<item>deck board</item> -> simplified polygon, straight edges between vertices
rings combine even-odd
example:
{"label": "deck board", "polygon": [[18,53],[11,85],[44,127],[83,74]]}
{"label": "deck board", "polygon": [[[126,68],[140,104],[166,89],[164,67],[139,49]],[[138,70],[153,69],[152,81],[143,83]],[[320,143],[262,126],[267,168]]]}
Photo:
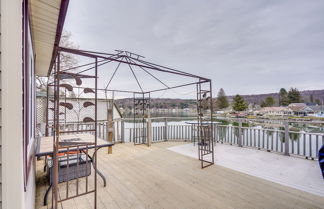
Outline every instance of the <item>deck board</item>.
{"label": "deck board", "polygon": [[[108,177],[107,187],[103,187],[103,184],[98,175],[98,208],[103,209],[115,209],[134,208],[138,209],[147,208],[157,209],[168,208],[186,209],[209,208],[320,208],[324,206],[324,201],[321,197],[283,186],[275,183],[251,176],[220,166],[215,165],[204,169],[200,169],[200,164],[198,160],[167,150],[168,147],[182,144],[182,142],[163,142],[154,144],[149,148],[144,145],[122,144],[118,144],[114,146],[112,155],[107,155],[105,149],[98,152],[98,168]],[[46,188],[42,170],[43,162],[37,161],[37,167],[38,169],[37,174],[38,178],[36,202],[37,208],[48,208],[41,206],[42,198]],[[63,208],[90,208],[93,199],[91,195],[73,199],[73,200],[63,204]]]}

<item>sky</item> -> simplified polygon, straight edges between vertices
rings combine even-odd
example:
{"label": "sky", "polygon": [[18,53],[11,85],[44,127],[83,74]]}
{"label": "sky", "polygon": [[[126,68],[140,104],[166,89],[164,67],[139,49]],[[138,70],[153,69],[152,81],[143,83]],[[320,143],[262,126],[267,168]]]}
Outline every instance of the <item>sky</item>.
{"label": "sky", "polygon": [[[301,90],[323,89],[324,65],[324,0],[318,0],[207,0],[125,0],[71,0],[64,28],[72,34],[71,40],[77,44],[80,49],[107,52],[113,52],[117,49],[130,51],[145,56],[145,60],[212,79],[214,94],[223,87],[227,95],[242,94],[254,94],[278,92],[281,87],[288,88],[295,87]],[[116,87],[121,86],[132,88],[129,83],[135,83],[130,71],[125,69],[120,74],[120,78],[115,83]],[[195,89],[179,89],[159,96],[170,97],[186,97]],[[161,75],[166,83],[174,84],[187,81],[182,78]],[[157,85],[154,79],[149,80],[143,77],[142,81],[148,89],[153,89]],[[107,67],[107,76],[113,72],[114,66]]]}

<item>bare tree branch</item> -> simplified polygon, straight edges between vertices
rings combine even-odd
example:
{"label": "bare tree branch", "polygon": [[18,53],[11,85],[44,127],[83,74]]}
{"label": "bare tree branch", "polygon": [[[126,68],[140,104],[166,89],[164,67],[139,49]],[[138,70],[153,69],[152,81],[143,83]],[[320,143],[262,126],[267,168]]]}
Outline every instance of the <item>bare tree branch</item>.
{"label": "bare tree branch", "polygon": [[[76,57],[74,55],[67,53],[62,53],[61,56],[61,68],[62,70],[77,66],[78,65],[78,61]],[[65,31],[63,31],[60,42],[60,46],[68,48],[72,48],[77,49],[80,47],[72,41],[71,38],[72,35],[71,32]],[[38,92],[46,92],[48,78],[46,77],[44,77],[36,76],[36,88]],[[73,91],[72,95],[74,93]]]}

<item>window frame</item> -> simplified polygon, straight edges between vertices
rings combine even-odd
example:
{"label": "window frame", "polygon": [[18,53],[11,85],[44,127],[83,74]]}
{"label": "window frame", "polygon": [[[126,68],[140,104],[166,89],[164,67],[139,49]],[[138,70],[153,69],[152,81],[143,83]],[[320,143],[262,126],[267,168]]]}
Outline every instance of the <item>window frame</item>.
{"label": "window frame", "polygon": [[36,107],[35,103],[36,99],[35,90],[35,64],[34,66],[35,57],[33,53],[33,48],[32,44],[31,31],[29,19],[28,4],[28,0],[23,0],[23,7],[22,38],[23,44],[22,48],[23,52],[22,63],[22,110],[22,126],[23,134],[22,138],[23,148],[23,168],[24,186],[24,190],[27,190],[28,181],[32,163],[34,158],[34,145],[35,133]]}

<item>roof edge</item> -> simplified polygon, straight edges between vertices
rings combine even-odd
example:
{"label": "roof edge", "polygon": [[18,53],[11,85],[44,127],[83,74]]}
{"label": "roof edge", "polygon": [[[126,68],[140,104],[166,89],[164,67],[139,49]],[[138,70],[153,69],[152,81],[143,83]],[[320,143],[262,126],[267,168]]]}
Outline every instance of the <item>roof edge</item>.
{"label": "roof edge", "polygon": [[68,8],[69,2],[69,0],[62,0],[61,2],[59,15],[56,30],[56,35],[53,49],[52,56],[50,64],[48,71],[47,76],[49,76],[53,67],[58,50],[59,45],[61,38],[62,33],[65,20]]}

